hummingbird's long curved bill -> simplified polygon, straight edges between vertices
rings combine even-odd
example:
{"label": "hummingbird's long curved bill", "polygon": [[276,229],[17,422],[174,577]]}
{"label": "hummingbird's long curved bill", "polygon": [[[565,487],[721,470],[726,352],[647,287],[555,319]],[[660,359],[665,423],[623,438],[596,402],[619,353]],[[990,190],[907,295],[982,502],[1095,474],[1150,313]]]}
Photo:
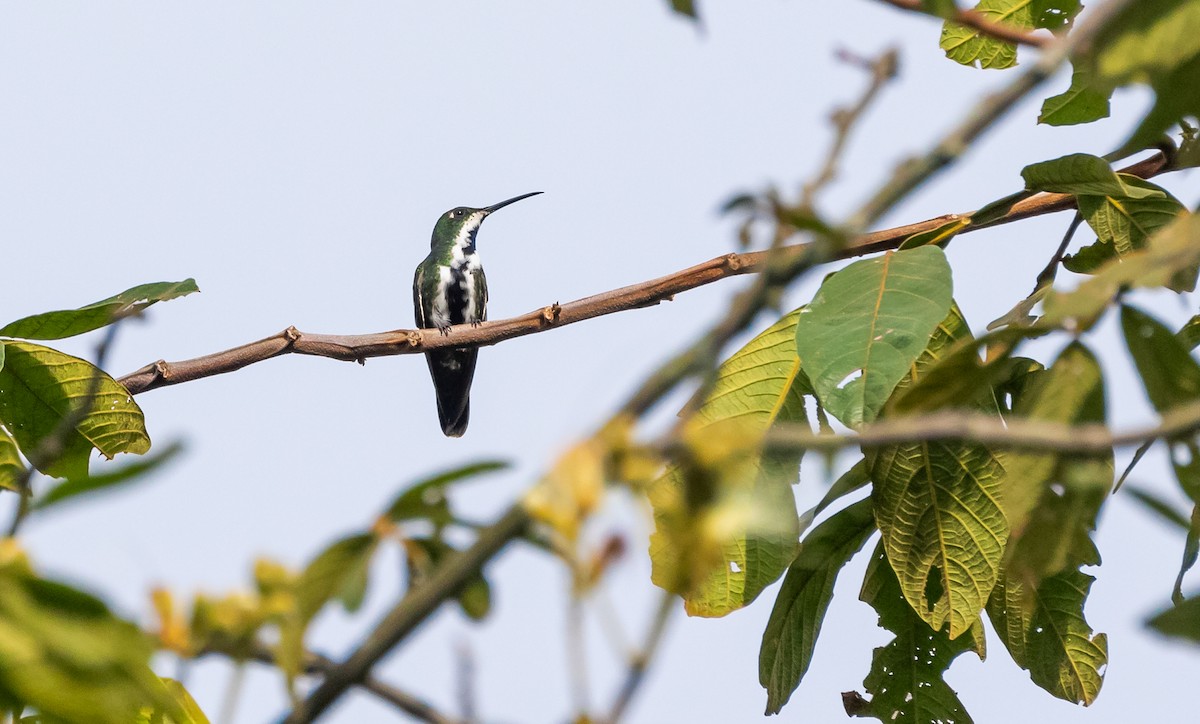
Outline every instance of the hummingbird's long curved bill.
{"label": "hummingbird's long curved bill", "polygon": [[543,193],[539,191],[523,194],[484,208],[481,210],[486,214],[490,214],[506,206],[521,200]]}

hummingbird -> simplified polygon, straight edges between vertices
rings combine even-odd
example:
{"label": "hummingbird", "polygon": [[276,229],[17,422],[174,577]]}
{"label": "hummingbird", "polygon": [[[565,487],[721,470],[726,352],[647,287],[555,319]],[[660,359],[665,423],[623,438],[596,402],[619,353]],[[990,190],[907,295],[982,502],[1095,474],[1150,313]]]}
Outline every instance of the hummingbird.
{"label": "hummingbird", "polygon": [[[433,230],[430,252],[416,269],[413,290],[415,321],[421,329],[437,328],[442,335],[449,335],[451,325],[470,323],[474,327],[485,321],[488,296],[487,282],[476,248],[476,237],[481,224],[489,215],[506,206],[543,192],[531,192],[483,208],[457,207],[440,216]],[[469,417],[469,394],[478,355],[477,347],[432,350],[425,355],[434,384],[439,418],[443,433],[450,437],[461,437],[467,428]]]}

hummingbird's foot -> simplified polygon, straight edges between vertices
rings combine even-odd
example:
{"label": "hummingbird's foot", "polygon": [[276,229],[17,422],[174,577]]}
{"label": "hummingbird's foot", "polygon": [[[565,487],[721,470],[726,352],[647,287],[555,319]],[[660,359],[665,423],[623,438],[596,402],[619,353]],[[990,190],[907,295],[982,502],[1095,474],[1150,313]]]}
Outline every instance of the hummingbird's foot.
{"label": "hummingbird's foot", "polygon": [[445,326],[439,326],[438,329],[442,336],[449,336],[451,325]]}
{"label": "hummingbird's foot", "polygon": [[483,321],[484,320],[472,320],[470,323],[472,328],[477,328],[482,325]]}

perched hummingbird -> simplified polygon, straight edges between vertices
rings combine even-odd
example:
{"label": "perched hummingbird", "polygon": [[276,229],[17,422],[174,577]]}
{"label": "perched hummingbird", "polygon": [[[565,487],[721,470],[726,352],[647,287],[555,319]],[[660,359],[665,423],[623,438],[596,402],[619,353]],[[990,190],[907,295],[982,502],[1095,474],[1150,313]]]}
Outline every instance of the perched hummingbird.
{"label": "perched hummingbird", "polygon": [[[421,329],[436,328],[445,336],[452,325],[469,323],[474,326],[486,321],[487,283],[476,248],[476,235],[485,218],[502,207],[543,192],[534,192],[521,195],[484,208],[457,207],[440,216],[433,230],[430,253],[416,269],[413,290],[416,323]],[[469,416],[469,395],[478,353],[477,347],[428,351],[426,358],[434,384],[441,427],[446,436],[461,437],[467,428]]]}

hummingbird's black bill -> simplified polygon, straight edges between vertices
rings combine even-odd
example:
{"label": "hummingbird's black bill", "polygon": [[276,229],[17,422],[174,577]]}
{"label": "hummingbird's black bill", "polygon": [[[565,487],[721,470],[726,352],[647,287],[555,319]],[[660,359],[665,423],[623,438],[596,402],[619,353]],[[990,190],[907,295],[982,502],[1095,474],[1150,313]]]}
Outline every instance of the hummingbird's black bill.
{"label": "hummingbird's black bill", "polygon": [[506,206],[521,200],[543,193],[541,191],[528,193],[514,197],[482,209],[487,214],[492,213]]}

